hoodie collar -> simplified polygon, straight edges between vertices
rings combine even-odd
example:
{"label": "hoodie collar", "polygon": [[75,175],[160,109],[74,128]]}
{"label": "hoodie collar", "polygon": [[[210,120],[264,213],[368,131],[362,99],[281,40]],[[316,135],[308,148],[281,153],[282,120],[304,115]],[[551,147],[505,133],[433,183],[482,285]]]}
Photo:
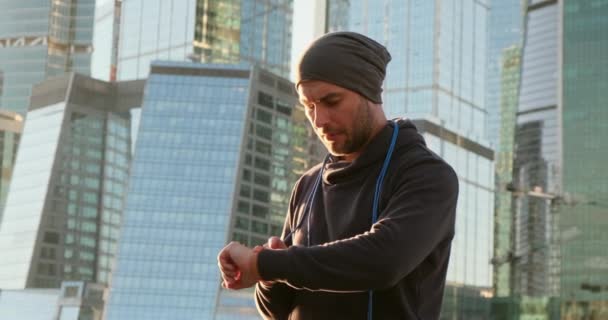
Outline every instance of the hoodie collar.
{"label": "hoodie collar", "polygon": [[[393,126],[391,121],[387,121],[385,126],[370,142],[365,148],[363,152],[353,162],[342,162],[330,155],[330,158],[324,169],[323,176],[323,183],[330,185],[336,184],[350,180],[362,174],[366,175],[370,168],[376,166],[380,166],[384,159],[388,150],[393,130]],[[414,125],[410,120],[400,119],[395,119],[394,122],[399,126],[400,130],[397,140],[395,150],[418,143],[424,144],[424,141]]]}

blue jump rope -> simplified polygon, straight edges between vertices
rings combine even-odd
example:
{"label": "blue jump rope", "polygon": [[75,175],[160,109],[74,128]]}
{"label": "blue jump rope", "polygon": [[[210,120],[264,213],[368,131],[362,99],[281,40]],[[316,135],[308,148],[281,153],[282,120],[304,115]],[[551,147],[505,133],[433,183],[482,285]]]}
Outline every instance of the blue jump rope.
{"label": "blue jump rope", "polygon": [[[376,181],[371,224],[377,223],[378,213],[378,208],[383,185],[383,181],[387,171],[396,144],[399,128],[395,121],[390,121],[393,127],[393,131],[390,144],[381,170]],[[327,155],[324,160],[323,164],[316,178],[312,192],[308,195],[303,214],[295,229],[292,230],[284,239],[284,241],[288,241],[298,229],[300,229],[305,218],[307,221],[307,230],[311,230],[310,227],[311,216],[310,211],[313,206],[316,194],[322,178],[325,166],[329,159],[329,155]],[[367,319],[372,320],[373,302],[373,291],[370,289],[368,296],[368,314]],[[307,232],[307,243],[309,247],[311,245],[310,232]]]}

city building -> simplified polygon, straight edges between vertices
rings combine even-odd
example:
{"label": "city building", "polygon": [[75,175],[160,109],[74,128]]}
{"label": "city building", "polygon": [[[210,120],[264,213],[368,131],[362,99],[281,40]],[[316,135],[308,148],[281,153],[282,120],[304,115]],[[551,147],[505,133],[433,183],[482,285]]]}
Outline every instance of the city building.
{"label": "city building", "polygon": [[[366,34],[388,48],[393,58],[388,67],[383,94],[384,109],[389,117],[406,117],[412,119],[423,133],[428,145],[454,167],[460,182],[460,192],[457,210],[456,233],[452,246],[452,254],[447,278],[449,286],[466,286],[477,291],[479,296],[492,286],[493,229],[494,221],[494,154],[487,139],[485,126],[487,111],[484,104],[485,97],[488,1],[384,1],[379,3],[365,0],[327,0],[327,19],[328,31],[350,30]],[[445,314],[455,309],[445,307],[442,318],[460,319],[458,314]],[[458,305],[466,304],[469,290],[456,290],[463,295]],[[486,309],[473,307],[469,310],[479,310],[482,318]],[[446,296],[446,303],[455,303]],[[448,286],[446,293],[451,292]]]}
{"label": "city building", "polygon": [[521,48],[523,40],[523,16],[521,0],[508,0],[504,1],[491,1],[488,22],[488,42],[487,73],[485,102],[488,113],[486,120],[486,136],[496,153],[495,170],[496,193],[495,199],[494,238],[494,255],[491,261],[494,267],[493,272],[493,285],[495,297],[507,301],[501,297],[509,297],[511,293],[511,266],[513,234],[512,203],[512,193],[506,189],[512,180],[515,118],[517,110],[520,68],[521,64]]}
{"label": "city building", "polygon": [[193,61],[207,63],[237,63],[242,62],[257,63],[267,70],[284,77],[289,77],[290,66],[293,0],[266,1],[246,0],[173,0],[169,1],[153,0],[123,0],[122,4],[118,64],[118,80],[140,79],[147,77],[152,60]]}
{"label": "city building", "polygon": [[485,287],[464,286],[460,284],[448,282],[444,296],[444,301],[442,307],[442,313],[439,320],[465,319],[470,320],[481,320],[490,319],[492,289]]}
{"label": "city building", "polygon": [[140,106],[144,81],[108,83],[73,73],[69,73],[45,81],[34,88],[16,159],[0,231],[0,288],[7,289],[42,288],[59,288],[63,280],[89,281],[106,285],[116,250],[130,161],[130,122],[129,109]]}
{"label": "city building", "polygon": [[181,62],[156,62],[152,64],[142,108],[141,121],[132,166],[118,256],[112,276],[108,305],[105,313],[107,319],[190,319],[194,317],[205,319],[258,319],[251,294],[236,294],[221,290],[216,256],[228,241],[235,240],[250,246],[265,243],[269,236],[281,234],[292,186],[299,174],[319,161],[325,149],[319,146],[300,106],[292,83],[256,66],[220,64],[200,64]]}
{"label": "city building", "polygon": [[560,61],[562,65],[561,78],[561,99],[560,103],[561,137],[562,191],[566,201],[557,201],[557,209],[560,213],[561,270],[560,281],[560,294],[562,301],[562,319],[608,319],[608,252],[605,245],[608,241],[608,177],[604,165],[608,150],[608,128],[606,124],[608,113],[606,106],[608,99],[608,22],[608,3],[604,1],[560,1],[561,23],[561,50]]}
{"label": "city building", "polygon": [[95,0],[86,0],[76,1],[66,0],[44,1],[18,1],[2,0],[0,4],[0,68],[4,73],[3,88],[0,98],[0,108],[17,112],[23,115],[27,112],[33,85],[38,83],[49,77],[72,71],[89,75],[92,46],[92,34],[95,4]]}
{"label": "city building", "polygon": [[78,320],[82,319],[91,320],[101,320],[103,308],[103,297],[105,286],[98,284],[81,281],[66,281],[61,283],[61,288],[53,289],[30,289],[0,290],[0,319],[7,319],[32,320]]}
{"label": "city building", "polygon": [[93,49],[91,56],[91,77],[106,81],[116,81],[116,76],[118,53],[118,47],[120,31],[120,19],[121,5],[122,1],[118,0],[97,0],[95,4],[95,14],[92,43]]}
{"label": "city building", "polygon": [[500,1],[490,1],[490,8],[488,18],[488,43],[486,85],[485,102],[487,113],[486,137],[489,141],[492,148],[498,152],[499,148],[502,126],[502,117],[503,81],[503,73],[505,60],[508,54],[506,49],[514,46],[521,47],[523,40],[523,21],[522,0],[502,0]]}
{"label": "city building", "polygon": [[0,166],[1,170],[0,191],[0,225],[2,222],[2,217],[3,213],[9,186],[14,166],[17,150],[23,126],[23,117],[15,112],[0,110]]}
{"label": "city building", "polygon": [[528,194],[531,191],[543,194],[562,194],[561,177],[562,170],[560,161],[561,135],[559,113],[561,109],[559,87],[561,80],[559,60],[559,28],[560,24],[559,1],[537,1],[525,7],[525,28],[521,62],[521,72],[513,154],[513,173],[512,184],[514,213],[513,224],[514,233],[511,264],[512,270],[512,291],[514,296],[523,296],[538,297],[559,295],[559,248],[557,228],[559,222],[552,200],[546,197]]}
{"label": "city building", "polygon": [[508,190],[511,185],[513,174],[513,165],[515,138],[515,125],[518,102],[519,81],[521,64],[521,47],[514,46],[504,49],[501,55],[503,62],[501,67],[500,108],[500,117],[501,122],[499,138],[496,148],[495,174],[496,178],[496,192],[494,238],[494,256],[491,261],[494,266],[493,284],[495,297],[510,297],[512,292],[511,264],[514,258],[512,249],[513,239],[513,194]]}
{"label": "city building", "polygon": [[606,111],[601,104],[607,99],[608,67],[604,52],[608,46],[608,41],[603,31],[608,25],[605,17],[608,12],[608,3],[600,2],[533,1],[526,6],[525,35],[522,59],[521,82],[515,141],[515,156],[512,188],[515,206],[513,273],[513,295],[540,299],[546,296],[560,304],[559,315],[552,313],[553,319],[600,319],[608,316],[608,290],[606,273],[608,257],[604,246],[600,245],[608,240],[604,231],[608,223],[608,187],[602,166],[606,142],[601,139],[607,132],[605,125]]}

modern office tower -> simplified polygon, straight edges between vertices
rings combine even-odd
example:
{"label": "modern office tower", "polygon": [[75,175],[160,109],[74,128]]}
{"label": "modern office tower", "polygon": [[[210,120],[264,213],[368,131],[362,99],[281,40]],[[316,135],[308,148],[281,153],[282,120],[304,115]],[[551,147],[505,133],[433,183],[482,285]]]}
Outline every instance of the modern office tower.
{"label": "modern office tower", "polygon": [[92,41],[93,51],[91,55],[91,77],[106,81],[116,81],[116,76],[118,53],[118,48],[120,28],[120,19],[121,5],[122,1],[118,0],[98,0],[95,4],[95,16]]}
{"label": "modern office tower", "polygon": [[488,22],[488,47],[485,104],[488,112],[487,116],[486,135],[496,155],[495,168],[496,185],[494,230],[493,283],[495,297],[506,297],[510,296],[512,245],[512,193],[505,189],[512,180],[512,166],[515,119],[517,108],[519,81],[521,47],[523,40],[523,23],[522,0],[507,0],[505,1],[490,1],[490,8]]}
{"label": "modern office tower", "polygon": [[[452,245],[452,254],[448,275],[448,284],[456,286],[465,285],[477,288],[488,288],[492,287],[493,228],[494,196],[493,152],[485,138],[485,82],[488,3],[484,1],[446,1],[442,0],[430,1],[409,0],[403,1],[328,0],[328,21],[329,31],[349,30],[363,33],[388,47],[393,59],[389,64],[383,92],[384,109],[389,117],[406,117],[413,119],[425,136],[430,147],[452,164],[458,174],[460,183],[460,194],[457,210],[456,235]],[[463,296],[463,305],[470,302]]]}
{"label": "modern office tower", "polygon": [[0,226],[2,223],[2,218],[10,181],[14,166],[17,149],[23,127],[23,117],[15,112],[0,110],[0,166],[1,170],[0,191]]}
{"label": "modern office tower", "polygon": [[[537,1],[525,7],[525,37],[522,53],[520,86],[516,125],[513,167],[513,182],[511,186],[514,197],[514,230],[512,268],[512,290],[514,295],[535,297],[546,296],[557,296],[559,292],[559,252],[557,227],[559,222],[555,212],[554,203],[542,194],[562,194],[560,152],[561,146],[559,113],[561,109],[560,102],[559,83],[561,78],[559,60],[559,30],[560,22],[559,3],[555,1]],[[530,190],[537,193],[542,196],[529,195]]]}
{"label": "modern office tower", "polygon": [[513,46],[502,51],[502,64],[500,68],[501,81],[500,92],[500,117],[501,123],[498,143],[496,147],[495,175],[497,188],[496,193],[494,236],[494,256],[492,260],[494,267],[493,287],[495,297],[509,297],[513,293],[511,289],[511,264],[514,258],[512,249],[513,237],[513,219],[512,202],[513,194],[508,190],[511,185],[513,174],[513,166],[515,130],[515,125],[518,102],[519,81],[521,66],[521,47]]}
{"label": "modern office tower", "polygon": [[485,100],[487,115],[486,135],[493,149],[499,153],[500,135],[502,128],[502,106],[503,72],[504,64],[508,54],[506,49],[514,46],[521,47],[523,39],[523,23],[522,0],[489,0],[490,8],[488,18],[488,46],[486,84]]}
{"label": "modern office tower", "polygon": [[[241,313],[233,301],[235,295],[221,292],[216,256],[227,241],[234,240],[250,245],[265,243],[269,236],[280,234],[292,187],[298,174],[315,164],[310,155],[322,153],[305,118],[303,109],[299,107],[293,84],[257,67],[215,64],[197,64],[181,62],[157,62],[152,64],[143,104],[139,134],[133,160],[118,257],[113,273],[106,316],[108,320],[123,319],[246,319],[254,307],[251,294],[246,298],[248,307]],[[238,304],[245,301],[236,297]]]}
{"label": "modern office tower", "polygon": [[0,288],[7,289],[42,288],[58,288],[62,280],[79,280],[107,284],[112,259],[115,255],[128,174],[130,155],[130,129],[129,108],[140,106],[144,82],[107,83],[76,74],[70,73],[47,80],[35,86],[23,131],[0,231]]}
{"label": "modern office tower", "polygon": [[558,206],[561,221],[561,280],[562,318],[567,320],[582,319],[608,319],[608,251],[605,245],[608,241],[608,174],[605,167],[608,150],[608,128],[606,124],[608,113],[606,106],[608,99],[608,4],[604,1],[560,1],[561,8],[561,62],[563,67],[561,81],[561,114],[562,192],[570,197],[571,201]]}
{"label": "modern office tower", "polygon": [[288,77],[290,68],[292,12],[292,0],[261,1],[253,0],[132,0],[122,0],[120,41],[118,63],[118,79],[123,80],[139,79],[147,77],[151,61],[159,59],[164,60],[191,61],[210,63],[236,63],[240,62],[257,63],[267,70],[284,77]]}
{"label": "modern office tower", "polygon": [[607,26],[608,4],[601,2],[567,1],[531,1],[526,8],[524,42],[522,63],[520,97],[517,121],[513,183],[516,223],[513,266],[514,293],[524,296],[560,298],[561,302],[561,319],[603,318],[608,317],[606,279],[608,254],[600,243],[606,242],[605,228],[608,224],[606,179],[602,166],[606,143],[600,138],[607,133],[605,126],[606,110],[601,106],[607,97],[607,65],[605,51],[608,45],[608,40],[603,32]]}
{"label": "modern office tower", "polygon": [[4,86],[0,101],[0,108],[11,110],[23,114],[27,112],[33,85],[40,82],[49,77],[72,71],[84,74],[89,74],[95,0],[83,0],[77,1],[65,0],[43,1],[22,1],[0,0],[0,69],[4,71]]}

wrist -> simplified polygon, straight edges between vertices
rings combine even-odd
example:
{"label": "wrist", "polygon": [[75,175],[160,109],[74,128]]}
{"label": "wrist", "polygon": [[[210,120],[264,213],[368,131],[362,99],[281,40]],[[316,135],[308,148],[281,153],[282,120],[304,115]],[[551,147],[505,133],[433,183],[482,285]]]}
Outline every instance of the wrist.
{"label": "wrist", "polygon": [[252,275],[254,278],[255,282],[262,280],[258,269],[258,258],[259,252],[262,250],[254,250],[252,256],[250,260],[250,270],[252,271]]}

